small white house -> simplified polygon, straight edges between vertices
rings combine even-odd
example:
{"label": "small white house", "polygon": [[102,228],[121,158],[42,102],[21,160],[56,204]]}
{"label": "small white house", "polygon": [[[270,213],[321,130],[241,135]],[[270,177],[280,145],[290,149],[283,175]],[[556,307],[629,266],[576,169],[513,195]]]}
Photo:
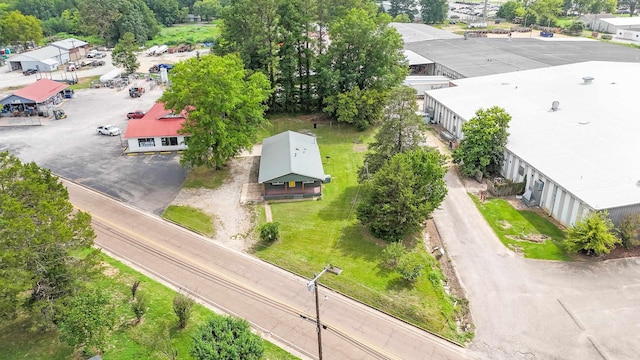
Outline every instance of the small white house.
{"label": "small white house", "polygon": [[54,71],[62,64],[69,62],[69,51],[53,46],[46,46],[42,48],[14,56],[8,59],[9,71],[34,69],[40,71]]}
{"label": "small white house", "polygon": [[178,133],[185,120],[185,114],[175,114],[170,110],[166,110],[163,103],[157,103],[140,119],[130,119],[124,137],[127,142],[127,153],[151,152],[166,151],[177,151],[187,149],[186,141],[187,136]]}

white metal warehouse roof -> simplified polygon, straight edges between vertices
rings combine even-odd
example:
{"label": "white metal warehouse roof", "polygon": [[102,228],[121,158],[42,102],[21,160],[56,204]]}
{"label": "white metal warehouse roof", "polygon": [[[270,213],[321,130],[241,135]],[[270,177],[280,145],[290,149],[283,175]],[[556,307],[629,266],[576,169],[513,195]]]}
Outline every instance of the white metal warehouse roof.
{"label": "white metal warehouse roof", "polygon": [[[573,194],[597,210],[640,203],[640,105],[638,101],[638,87],[640,83],[640,63],[585,62],[575,64],[456,80],[452,80],[458,87],[426,91],[430,95],[464,119],[472,119],[477,109],[498,106],[505,108],[513,118],[510,124],[508,149]],[[558,111],[551,111],[553,101],[559,101]],[[591,84],[584,84],[583,77],[594,77]]]}

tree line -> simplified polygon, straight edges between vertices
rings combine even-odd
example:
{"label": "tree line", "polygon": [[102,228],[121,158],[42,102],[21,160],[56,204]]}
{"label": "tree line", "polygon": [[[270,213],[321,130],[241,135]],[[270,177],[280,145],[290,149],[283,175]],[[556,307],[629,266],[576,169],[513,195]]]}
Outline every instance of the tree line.
{"label": "tree line", "polygon": [[0,3],[0,44],[24,43],[31,41],[38,43],[45,37],[52,36],[58,33],[67,33],[82,36],[97,36],[108,45],[113,45],[127,32],[133,33],[139,45],[159,34],[161,26],[169,26],[183,21],[188,14],[200,15],[204,19],[209,20],[217,17],[222,7],[231,0],[81,0],[6,0]]}
{"label": "tree line", "polygon": [[246,69],[263,73],[269,81],[272,91],[267,102],[270,112],[294,113],[323,111],[339,121],[351,124],[363,129],[379,121],[389,89],[401,83],[408,71],[402,51],[403,45],[401,37],[395,29],[389,26],[391,19],[389,15],[379,12],[375,4],[368,0],[236,0],[221,9],[221,34],[212,51],[218,55],[238,53]]}

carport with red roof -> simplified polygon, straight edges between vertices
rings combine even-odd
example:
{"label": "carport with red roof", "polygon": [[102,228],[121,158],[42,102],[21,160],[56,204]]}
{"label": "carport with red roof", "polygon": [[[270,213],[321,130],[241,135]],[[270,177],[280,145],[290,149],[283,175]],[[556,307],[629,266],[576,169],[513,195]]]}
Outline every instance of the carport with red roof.
{"label": "carport with red roof", "polygon": [[11,95],[1,100],[2,108],[0,116],[43,115],[48,116],[52,107],[60,103],[63,98],[63,92],[69,85],[48,79],[40,79],[34,83],[16,91]]}

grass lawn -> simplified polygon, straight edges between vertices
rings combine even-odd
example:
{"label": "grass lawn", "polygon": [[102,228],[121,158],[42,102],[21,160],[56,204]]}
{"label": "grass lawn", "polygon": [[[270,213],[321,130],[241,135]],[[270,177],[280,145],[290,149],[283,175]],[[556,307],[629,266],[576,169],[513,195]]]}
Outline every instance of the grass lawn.
{"label": "grass lawn", "polygon": [[434,259],[422,249],[422,257],[427,270],[413,285],[404,281],[400,275],[381,266],[381,252],[386,244],[370,236],[367,230],[357,222],[354,208],[358,193],[357,170],[361,164],[365,149],[360,143],[371,138],[374,131],[359,132],[343,124],[320,122],[316,130],[311,123],[295,118],[280,117],[271,120],[273,127],[265,133],[265,137],[287,130],[313,133],[317,136],[325,172],[333,177],[331,183],[324,185],[322,199],[317,201],[277,202],[270,204],[274,222],[279,222],[281,239],[269,246],[256,246],[255,251],[257,256],[306,277],[311,277],[329,263],[340,267],[344,270],[340,276],[323,276],[321,282],[335,289],[421,327],[453,340],[463,342],[470,337],[470,333],[461,334],[456,331],[454,299],[446,295],[440,281],[440,271]]}
{"label": "grass lawn", "polygon": [[163,27],[159,35],[148,41],[145,43],[149,47],[155,45],[166,45],[171,46],[185,43],[188,44],[192,44],[208,42],[212,42],[219,36],[220,30],[215,22],[210,24],[199,23],[197,24],[179,24],[169,27]]}
{"label": "grass lawn", "polygon": [[221,186],[226,178],[229,176],[229,168],[225,167],[220,170],[214,170],[201,166],[190,171],[183,184],[183,188],[198,188],[215,189]]}
{"label": "grass lawn", "polygon": [[[198,304],[194,306],[191,318],[186,328],[181,330],[176,327],[177,318],[172,310],[172,303],[175,292],[163,285],[152,280],[111,258],[103,255],[104,267],[103,275],[92,286],[100,287],[111,295],[113,303],[118,304],[115,311],[118,317],[118,323],[108,339],[106,348],[102,358],[106,360],[155,360],[163,357],[149,349],[142,338],[156,335],[162,321],[168,324],[172,345],[178,352],[178,359],[192,359],[189,354],[191,343],[191,336],[199,325],[211,316],[215,316],[213,312]],[[47,359],[51,360],[84,359],[73,352],[71,347],[59,341],[58,333],[54,331],[45,333],[31,331],[32,321],[27,317],[19,317],[18,319],[0,323],[0,359]],[[131,284],[137,280],[141,281],[138,291],[147,293],[148,310],[140,324],[134,322],[135,317],[129,306]],[[265,350],[264,359],[282,360],[297,359],[280,348],[264,340]]]}
{"label": "grass lawn", "polygon": [[[521,250],[526,258],[568,261],[572,260],[562,247],[562,242],[565,238],[564,232],[544,217],[535,212],[526,210],[517,210],[508,202],[499,198],[492,198],[483,203],[479,202],[476,196],[470,195],[480,211],[504,245],[510,248]],[[543,243],[538,243],[522,240],[522,237],[535,238],[540,238],[542,234],[546,237]]]}
{"label": "grass lawn", "polygon": [[78,83],[69,86],[68,89],[75,90],[85,89],[90,88],[92,81],[94,81],[99,80],[100,76],[92,76],[94,77],[90,77],[78,78]]}
{"label": "grass lawn", "polygon": [[215,236],[215,229],[211,217],[202,211],[190,206],[185,206],[169,205],[162,215],[162,217],[182,225],[191,230],[204,235],[212,237]]}

